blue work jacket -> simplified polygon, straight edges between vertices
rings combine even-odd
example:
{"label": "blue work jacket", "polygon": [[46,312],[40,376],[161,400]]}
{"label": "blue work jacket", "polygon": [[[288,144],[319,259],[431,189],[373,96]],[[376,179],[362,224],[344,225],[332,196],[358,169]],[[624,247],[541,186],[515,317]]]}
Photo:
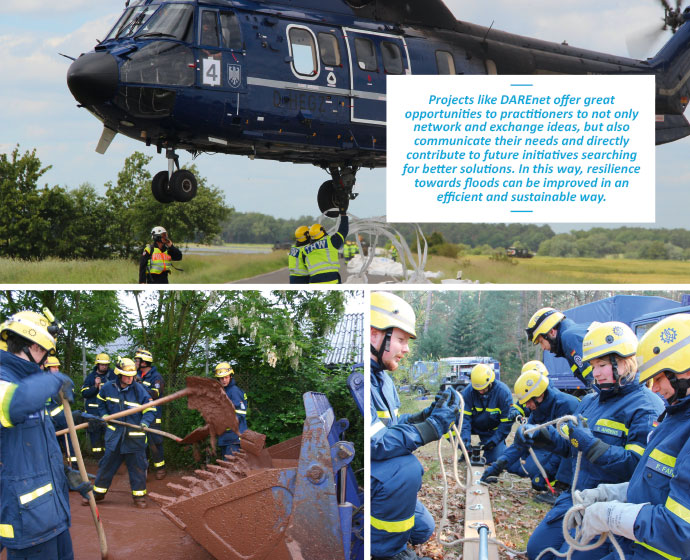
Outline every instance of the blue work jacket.
{"label": "blue work jacket", "polygon": [[95,382],[97,377],[101,377],[101,386],[107,382],[116,380],[116,376],[110,367],[104,375],[97,371],[97,366],[94,367],[84,380],[81,390],[81,394],[84,400],[85,411],[92,414],[98,414],[98,401],[97,397],[99,389]]}
{"label": "blue work jacket", "polygon": [[643,456],[629,483],[626,501],[632,503],[649,503],[640,510],[634,525],[634,534],[640,542],[633,543],[634,558],[671,559],[690,558],[690,395],[675,404],[666,407],[666,413],[660,424],[651,433]]}
{"label": "blue work jacket", "polygon": [[[164,381],[161,373],[157,369],[154,364],[146,374],[142,374],[140,382],[154,401],[164,396]],[[156,413],[155,424],[162,425],[162,406],[156,406]]]}
{"label": "blue work jacket", "polygon": [[464,403],[464,415],[461,433],[461,437],[466,444],[470,441],[471,434],[478,434],[483,445],[492,442],[498,445],[505,440],[512,427],[512,422],[509,417],[512,404],[512,393],[506,384],[500,381],[494,381],[489,391],[482,396],[469,384],[462,392]]}
{"label": "blue work jacket", "polygon": [[[577,485],[578,490],[593,488],[602,483],[618,483],[628,481],[645,451],[648,435],[655,421],[664,408],[662,400],[648,389],[634,382],[622,386],[618,394],[610,397],[597,393],[592,393],[585,396],[575,411],[575,415],[581,415],[587,420],[588,426],[596,437],[611,446],[593,464],[583,454]],[[577,456],[568,440],[558,435],[552,425],[549,430],[554,443],[554,451],[568,458],[562,461],[557,474],[557,479],[571,485]]]}
{"label": "blue work jacket", "polygon": [[557,331],[556,347],[551,350],[556,356],[565,358],[570,366],[572,372],[574,376],[584,383],[587,388],[593,384],[592,369],[588,362],[583,362],[582,357],[582,342],[584,337],[587,333],[590,323],[580,324],[576,324],[572,320],[565,318],[559,324]]}
{"label": "blue work jacket", "polygon": [[[235,407],[239,425],[239,430],[240,434],[247,430],[247,423],[246,419],[247,409],[247,402],[246,393],[238,387],[233,377],[224,389],[227,396]],[[220,435],[217,442],[221,446],[227,446],[235,443],[239,443],[240,437],[229,428],[225,433]]]}
{"label": "blue work jacket", "polygon": [[70,515],[67,480],[64,473],[62,454],[55,436],[55,430],[44,409],[47,400],[58,392],[62,383],[60,379],[49,373],[44,373],[37,365],[0,349],[0,545],[12,549],[23,549],[48,541],[68,529],[70,525]]}
{"label": "blue work jacket", "polygon": [[[120,387],[119,382],[115,381],[101,386],[98,396],[99,406],[98,412],[101,417],[139,406],[152,400],[145,388],[136,381],[125,387]],[[120,450],[121,454],[134,453],[145,450],[147,443],[147,435],[143,430],[108,423],[105,433],[105,442],[106,450],[113,450],[121,443]],[[122,421],[139,426],[143,423],[149,426],[155,421],[156,407],[151,407],[123,418]]]}
{"label": "blue work jacket", "polygon": [[385,477],[385,468],[381,462],[394,457],[410,454],[424,443],[418,428],[408,422],[410,414],[398,415],[400,401],[391,377],[376,361],[371,359],[371,436],[370,440],[372,471],[372,476],[380,476]]}
{"label": "blue work jacket", "polygon": [[[544,399],[528,417],[528,423],[537,425],[542,424],[563,416],[573,414],[580,402],[577,398],[569,394],[561,392],[559,389],[549,386],[545,393]],[[514,442],[503,454],[500,459],[505,460],[509,466],[521,458],[526,458],[529,454],[528,448],[522,446]],[[554,472],[561,460],[560,456],[554,453],[549,453],[547,462],[540,460],[544,469],[548,472]]]}

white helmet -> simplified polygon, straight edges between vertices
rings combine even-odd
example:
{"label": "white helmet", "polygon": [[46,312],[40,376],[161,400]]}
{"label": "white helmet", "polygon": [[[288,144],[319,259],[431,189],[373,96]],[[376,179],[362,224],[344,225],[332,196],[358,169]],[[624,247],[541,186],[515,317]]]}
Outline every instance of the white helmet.
{"label": "white helmet", "polygon": [[155,226],[151,231],[151,236],[154,238],[158,236],[162,236],[163,234],[167,234],[167,233],[166,229],[161,226]]}

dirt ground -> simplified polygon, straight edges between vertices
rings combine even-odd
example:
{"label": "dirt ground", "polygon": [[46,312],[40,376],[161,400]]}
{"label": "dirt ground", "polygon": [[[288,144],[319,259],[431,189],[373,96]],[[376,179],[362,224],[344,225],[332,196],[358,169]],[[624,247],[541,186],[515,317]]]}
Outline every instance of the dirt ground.
{"label": "dirt ground", "polygon": [[[145,558],[149,560],[214,560],[209,554],[188,535],[164,516],[155,502],[149,498],[147,510],[134,507],[126,469],[124,464],[116,475],[104,501],[97,504],[105,531],[109,554],[109,560],[132,560],[136,558]],[[70,504],[72,520],[72,526],[70,530],[76,560],[97,560],[101,558],[98,538],[90,508],[81,504],[81,496],[75,492],[70,492]],[[166,486],[168,482],[180,483],[184,473],[169,473],[165,480],[158,481],[153,474],[148,474],[147,491],[174,496]],[[87,464],[87,471],[95,475],[97,471],[97,464]],[[4,551],[0,556],[0,560],[5,560],[6,556]]]}

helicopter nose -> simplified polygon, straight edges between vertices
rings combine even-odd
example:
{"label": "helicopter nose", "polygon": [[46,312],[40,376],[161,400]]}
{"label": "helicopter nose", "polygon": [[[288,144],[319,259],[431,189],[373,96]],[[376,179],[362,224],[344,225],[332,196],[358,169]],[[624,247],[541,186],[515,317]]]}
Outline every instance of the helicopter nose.
{"label": "helicopter nose", "polygon": [[82,105],[96,105],[112,99],[118,88],[118,66],[115,57],[108,53],[100,53],[88,53],[81,56],[69,66],[67,77],[67,84],[74,98]]}

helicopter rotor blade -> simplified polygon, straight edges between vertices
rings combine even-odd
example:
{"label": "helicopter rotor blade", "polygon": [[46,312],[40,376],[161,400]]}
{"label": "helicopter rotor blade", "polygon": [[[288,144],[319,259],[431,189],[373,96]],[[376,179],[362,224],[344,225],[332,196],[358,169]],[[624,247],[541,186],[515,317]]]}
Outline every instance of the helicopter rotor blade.
{"label": "helicopter rotor blade", "polygon": [[648,26],[626,36],[625,40],[629,57],[637,59],[644,60],[650,55],[653,47],[664,33],[664,28],[654,23],[653,26]]}

